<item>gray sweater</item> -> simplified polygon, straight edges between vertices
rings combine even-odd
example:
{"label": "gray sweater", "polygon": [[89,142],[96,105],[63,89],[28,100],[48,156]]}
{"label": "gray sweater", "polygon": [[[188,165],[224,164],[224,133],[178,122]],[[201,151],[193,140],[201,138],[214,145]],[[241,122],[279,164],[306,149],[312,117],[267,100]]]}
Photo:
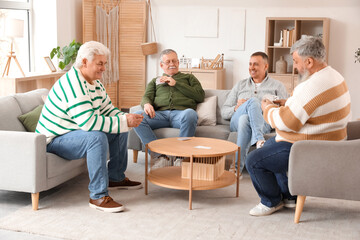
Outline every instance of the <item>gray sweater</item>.
{"label": "gray sweater", "polygon": [[279,96],[280,99],[287,99],[288,95],[287,91],[284,85],[280,81],[273,79],[268,76],[262,81],[260,86],[256,87],[256,86],[251,77],[240,81],[235,84],[228,96],[224,104],[221,109],[221,114],[223,119],[230,120],[234,112],[234,109],[237,104],[238,99],[247,99],[252,97],[256,97],[261,101],[263,97],[268,94]]}

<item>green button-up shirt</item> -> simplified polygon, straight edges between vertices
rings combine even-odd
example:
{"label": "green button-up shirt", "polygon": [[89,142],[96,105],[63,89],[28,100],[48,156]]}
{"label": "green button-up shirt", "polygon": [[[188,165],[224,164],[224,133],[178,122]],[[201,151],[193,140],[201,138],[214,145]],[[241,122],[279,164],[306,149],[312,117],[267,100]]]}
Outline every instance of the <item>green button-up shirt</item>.
{"label": "green button-up shirt", "polygon": [[[156,84],[156,78],[152,79],[148,84],[144,95],[141,102],[142,108],[146,103],[150,103],[156,111],[167,110],[184,110],[188,108],[196,109],[196,104],[204,101],[205,93],[201,85],[201,84],[195,76],[191,74],[186,74],[179,72],[171,77],[177,82],[174,86],[170,86],[166,83]],[[169,75],[163,74],[165,76]]]}

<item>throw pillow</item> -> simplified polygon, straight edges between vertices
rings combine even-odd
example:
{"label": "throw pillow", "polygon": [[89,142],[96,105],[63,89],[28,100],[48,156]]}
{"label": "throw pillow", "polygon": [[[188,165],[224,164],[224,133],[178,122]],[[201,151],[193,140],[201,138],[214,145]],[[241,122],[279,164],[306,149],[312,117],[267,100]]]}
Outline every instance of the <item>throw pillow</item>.
{"label": "throw pillow", "polygon": [[36,107],[36,108],[29,112],[25,114],[19,116],[18,118],[22,123],[27,131],[30,132],[35,132],[36,127],[42,110],[43,105],[40,105]]}
{"label": "throw pillow", "polygon": [[217,96],[212,96],[207,98],[206,99],[205,97],[204,102],[200,103],[197,105],[197,109],[196,111],[198,115],[198,121],[197,125],[200,126],[215,126],[216,124],[216,112],[217,100]]}

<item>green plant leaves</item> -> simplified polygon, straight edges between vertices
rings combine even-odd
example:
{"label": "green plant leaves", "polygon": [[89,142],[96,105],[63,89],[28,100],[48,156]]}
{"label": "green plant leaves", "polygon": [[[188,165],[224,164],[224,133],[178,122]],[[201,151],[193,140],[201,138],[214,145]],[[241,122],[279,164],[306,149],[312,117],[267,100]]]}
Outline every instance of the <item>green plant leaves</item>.
{"label": "green plant leaves", "polygon": [[62,56],[58,56],[61,54],[59,45],[57,48],[53,48],[51,52],[50,53],[50,57],[52,60],[54,56],[57,55],[58,58]]}
{"label": "green plant leaves", "polygon": [[60,69],[64,69],[68,64],[75,62],[77,55],[79,49],[82,44],[73,40],[68,46],[64,46],[60,51],[60,46],[57,47],[52,49],[52,50],[50,53],[50,57],[52,60],[55,55],[56,55],[58,59],[63,59],[63,61],[59,61],[59,63],[58,65]]}

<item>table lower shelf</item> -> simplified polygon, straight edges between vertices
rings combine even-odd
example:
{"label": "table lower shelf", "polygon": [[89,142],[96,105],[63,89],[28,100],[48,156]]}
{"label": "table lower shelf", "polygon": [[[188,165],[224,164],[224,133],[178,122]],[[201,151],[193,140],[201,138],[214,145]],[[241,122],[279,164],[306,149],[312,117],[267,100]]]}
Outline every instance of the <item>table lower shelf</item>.
{"label": "table lower shelf", "polygon": [[[189,190],[189,179],[183,178],[181,176],[181,167],[177,167],[171,166],[173,167],[167,167],[156,169],[151,170],[148,174],[148,180],[154,184],[164,187],[173,189],[184,190]],[[192,190],[207,190],[220,188],[228,186],[234,184],[236,181],[236,177],[234,173],[229,171],[225,171],[217,180],[213,181],[197,180],[193,179],[193,186]]]}

